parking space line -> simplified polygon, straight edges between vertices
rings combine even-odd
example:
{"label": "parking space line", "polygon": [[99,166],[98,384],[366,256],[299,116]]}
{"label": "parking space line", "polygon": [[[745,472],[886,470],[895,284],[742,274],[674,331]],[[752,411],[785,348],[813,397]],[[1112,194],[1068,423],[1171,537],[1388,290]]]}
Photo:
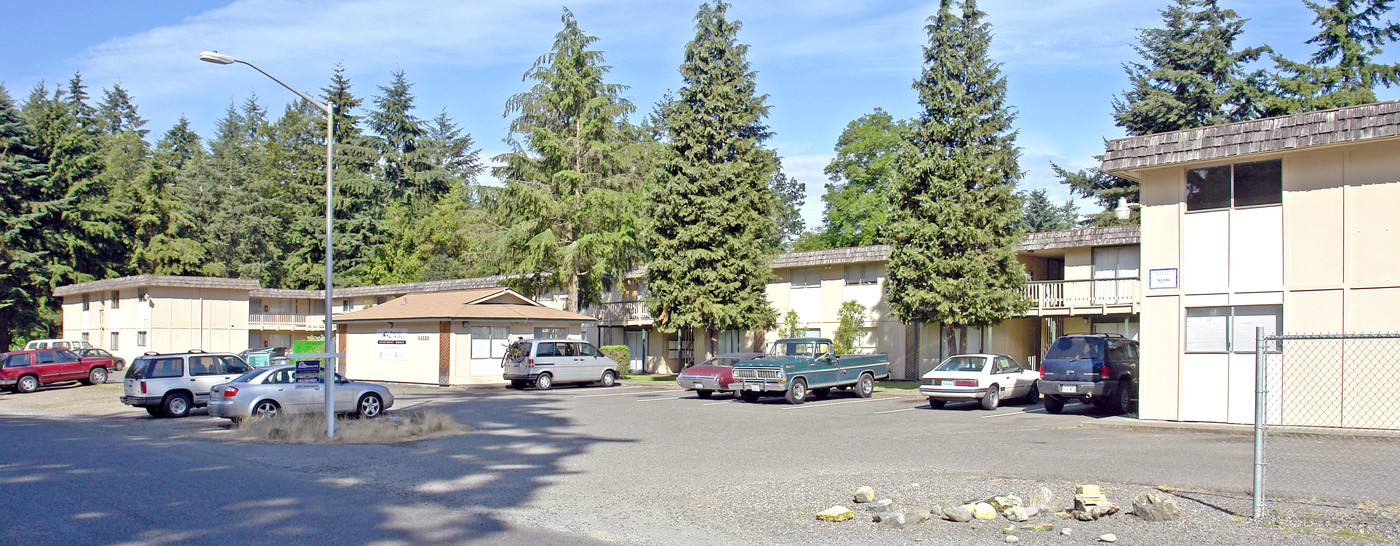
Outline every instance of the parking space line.
{"label": "parking space line", "polygon": [[1018,411],[1013,412],[1003,413],[981,416],[982,419],[991,418],[1002,417],[1012,415],[1023,414],[1035,412],[1045,412],[1044,408],[1039,408],[1035,409],[1025,409]]}
{"label": "parking space line", "polygon": [[892,410],[888,410],[875,412],[875,414],[882,414],[900,412],[915,410],[922,408],[922,406],[917,406],[915,407],[905,408]]}
{"label": "parking space line", "polygon": [[647,402],[656,401],[673,400],[677,400],[689,397],[671,397],[651,398],[647,399],[637,400],[637,402]]}
{"label": "parking space line", "polygon": [[790,410],[815,407],[824,407],[838,405],[885,400],[891,400],[898,399],[898,397],[888,397],[884,398],[874,398],[854,400],[850,400],[837,402],[817,404],[806,404],[787,407],[781,409]]}
{"label": "parking space line", "polygon": [[[642,388],[647,388],[647,386],[621,386],[617,387],[612,387],[608,390],[620,390]],[[569,396],[573,397],[596,396],[591,394],[574,394]],[[626,394],[632,394],[630,393],[623,393]]]}
{"label": "parking space line", "polygon": [[614,396],[633,395],[637,395],[657,393],[674,392],[674,389],[666,389],[664,390],[620,393],[592,394],[588,395],[572,395],[571,397],[583,398],[592,397],[603,397]]}
{"label": "parking space line", "polygon": [[737,399],[734,400],[728,400],[715,402],[711,402],[703,404],[704,405],[728,404],[739,402],[738,401]]}

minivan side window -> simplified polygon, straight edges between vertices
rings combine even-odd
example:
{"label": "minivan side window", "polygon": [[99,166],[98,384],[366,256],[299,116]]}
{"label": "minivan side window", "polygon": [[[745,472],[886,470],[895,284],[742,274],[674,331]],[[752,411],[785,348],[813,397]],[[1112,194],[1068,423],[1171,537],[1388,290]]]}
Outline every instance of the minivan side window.
{"label": "minivan side window", "polygon": [[577,356],[578,352],[576,343],[560,343],[559,347],[563,356]]}
{"label": "minivan side window", "polygon": [[536,357],[548,357],[561,356],[561,354],[556,343],[537,343]]}
{"label": "minivan side window", "polygon": [[579,355],[584,356],[595,356],[596,352],[595,348],[589,343],[579,343],[578,346],[578,351]]}

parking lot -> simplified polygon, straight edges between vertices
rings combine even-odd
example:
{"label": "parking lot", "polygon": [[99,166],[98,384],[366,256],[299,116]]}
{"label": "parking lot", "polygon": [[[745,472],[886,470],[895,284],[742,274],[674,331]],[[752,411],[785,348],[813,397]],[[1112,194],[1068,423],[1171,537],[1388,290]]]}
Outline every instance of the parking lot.
{"label": "parking lot", "polygon": [[[663,383],[628,383],[614,388],[566,387],[548,391],[394,385],[396,413],[431,407],[448,412],[473,431],[460,436],[394,445],[299,446],[229,442],[226,422],[197,411],[185,420],[155,419],[117,402],[119,385],[47,388],[31,395],[0,394],[0,428],[37,441],[3,444],[8,490],[36,500],[91,497],[93,506],[56,514],[84,542],[159,542],[223,531],[267,538],[330,542],[316,532],[343,527],[357,533],[353,542],[590,541],[641,543],[690,543],[728,541],[826,544],[860,542],[1001,543],[1004,520],[982,525],[926,522],[901,530],[879,528],[863,512],[854,522],[816,522],[815,512],[849,501],[854,489],[867,485],[902,506],[948,505],[998,494],[1028,495],[1040,485],[1052,488],[1066,505],[1075,483],[1099,483],[1113,502],[1126,507],[1136,492],[1161,486],[1181,496],[1186,520],[1149,524],[1122,513],[1097,522],[1065,522],[1051,516],[1042,521],[1076,529],[1073,537],[1037,532],[1022,533],[1023,543],[1092,543],[1100,533],[1115,532],[1124,543],[1327,542],[1327,537],[1282,532],[1281,527],[1247,521],[1251,436],[1186,430],[1159,430],[1082,406],[1069,406],[1061,416],[1012,401],[992,412],[968,403],[935,410],[913,393],[879,389],[867,400],[844,393],[794,406],[774,397],[752,404],[723,397],[706,400]],[[115,509],[132,503],[129,492],[192,483],[207,494],[181,499],[137,495],[165,509],[145,511]],[[129,462],[153,457],[163,461],[131,477]],[[63,539],[31,530],[13,537]],[[0,524],[15,523],[13,512],[0,517]]]}

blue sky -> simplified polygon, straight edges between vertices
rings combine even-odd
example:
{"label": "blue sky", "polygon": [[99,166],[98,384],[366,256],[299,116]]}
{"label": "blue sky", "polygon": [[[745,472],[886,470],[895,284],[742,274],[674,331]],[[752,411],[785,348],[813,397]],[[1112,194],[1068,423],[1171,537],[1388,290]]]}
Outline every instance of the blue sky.
{"label": "blue sky", "polygon": [[[18,102],[37,84],[63,85],[79,71],[95,97],[117,82],[132,94],[155,140],[183,114],[206,138],[227,107],[254,96],[276,116],[294,96],[245,66],[217,66],[198,61],[199,50],[216,50],[247,60],[302,90],[318,95],[337,63],[343,64],[355,92],[368,104],[400,69],[413,85],[418,117],[431,118],[443,110],[473,136],[487,158],[503,151],[509,120],[502,117],[506,98],[527,88],[520,78],[536,57],[547,51],[561,25],[559,1],[393,0],[151,0],[139,2],[3,0],[4,22],[0,22],[0,80]],[[783,156],[785,171],[807,185],[808,197],[803,212],[809,227],[820,223],[826,166],[837,138],[848,122],[879,107],[899,117],[914,117],[919,109],[911,84],[920,71],[925,19],[936,11],[938,2],[822,0],[736,0],[728,13],[744,23],[738,39],[747,44],[760,91],[769,95],[771,144]],[[1022,189],[1047,189],[1058,202],[1070,196],[1049,169],[1052,162],[1074,169],[1096,166],[1092,156],[1103,151],[1103,139],[1123,136],[1112,120],[1111,100],[1127,87],[1121,63],[1138,60],[1132,49],[1138,29],[1158,26],[1167,0],[981,0],[994,30],[993,54],[1004,66],[1021,146]],[[629,86],[626,95],[643,115],[664,92],[681,86],[677,69],[686,42],[694,36],[693,18],[699,3],[664,0],[594,0],[566,3],[613,67],[609,81]],[[1311,12],[1298,0],[1220,0],[1249,20],[1241,45],[1267,44],[1292,59],[1302,60],[1313,51],[1304,41],[1316,34]],[[1394,63],[1400,56],[1397,44],[1379,60]],[[1400,90],[1380,89],[1381,100],[1400,98]]]}

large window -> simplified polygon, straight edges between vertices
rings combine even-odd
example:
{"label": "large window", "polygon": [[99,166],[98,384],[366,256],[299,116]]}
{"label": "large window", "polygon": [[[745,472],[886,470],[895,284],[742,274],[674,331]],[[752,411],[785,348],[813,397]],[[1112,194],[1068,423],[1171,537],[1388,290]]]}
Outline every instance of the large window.
{"label": "large window", "polygon": [[821,281],[820,268],[806,268],[804,269],[796,269],[792,270],[792,288],[819,288]]}
{"label": "large window", "polygon": [[533,335],[535,339],[567,339],[568,335],[568,328],[562,328],[537,327],[533,329]]}
{"label": "large window", "polygon": [[722,354],[738,352],[740,351],[741,336],[742,332],[738,330],[725,330],[718,333],[717,340],[717,354]]}
{"label": "large window", "polygon": [[877,279],[878,270],[877,265],[873,263],[865,263],[845,266],[845,285],[873,285],[877,283]]}
{"label": "large window", "polygon": [[1187,189],[1186,198],[1188,211],[1276,204],[1281,203],[1281,160],[1265,161],[1189,169],[1186,177]]}
{"label": "large window", "polygon": [[109,351],[118,351],[120,347],[119,346],[119,332],[112,332],[110,335],[110,344]]}
{"label": "large window", "polygon": [[1188,308],[1186,320],[1186,353],[1224,353],[1228,352],[1251,353],[1255,351],[1255,338],[1256,328],[1264,328],[1264,335],[1277,335],[1282,329],[1282,305],[1262,305],[1257,306],[1213,307]]}
{"label": "large window", "polygon": [[472,326],[471,331],[471,358],[477,359],[490,358],[500,358],[504,356],[509,343],[509,328],[505,326]]}
{"label": "large window", "polygon": [[119,292],[115,290],[110,292],[110,297],[111,309],[119,309],[119,300],[120,302]]}

